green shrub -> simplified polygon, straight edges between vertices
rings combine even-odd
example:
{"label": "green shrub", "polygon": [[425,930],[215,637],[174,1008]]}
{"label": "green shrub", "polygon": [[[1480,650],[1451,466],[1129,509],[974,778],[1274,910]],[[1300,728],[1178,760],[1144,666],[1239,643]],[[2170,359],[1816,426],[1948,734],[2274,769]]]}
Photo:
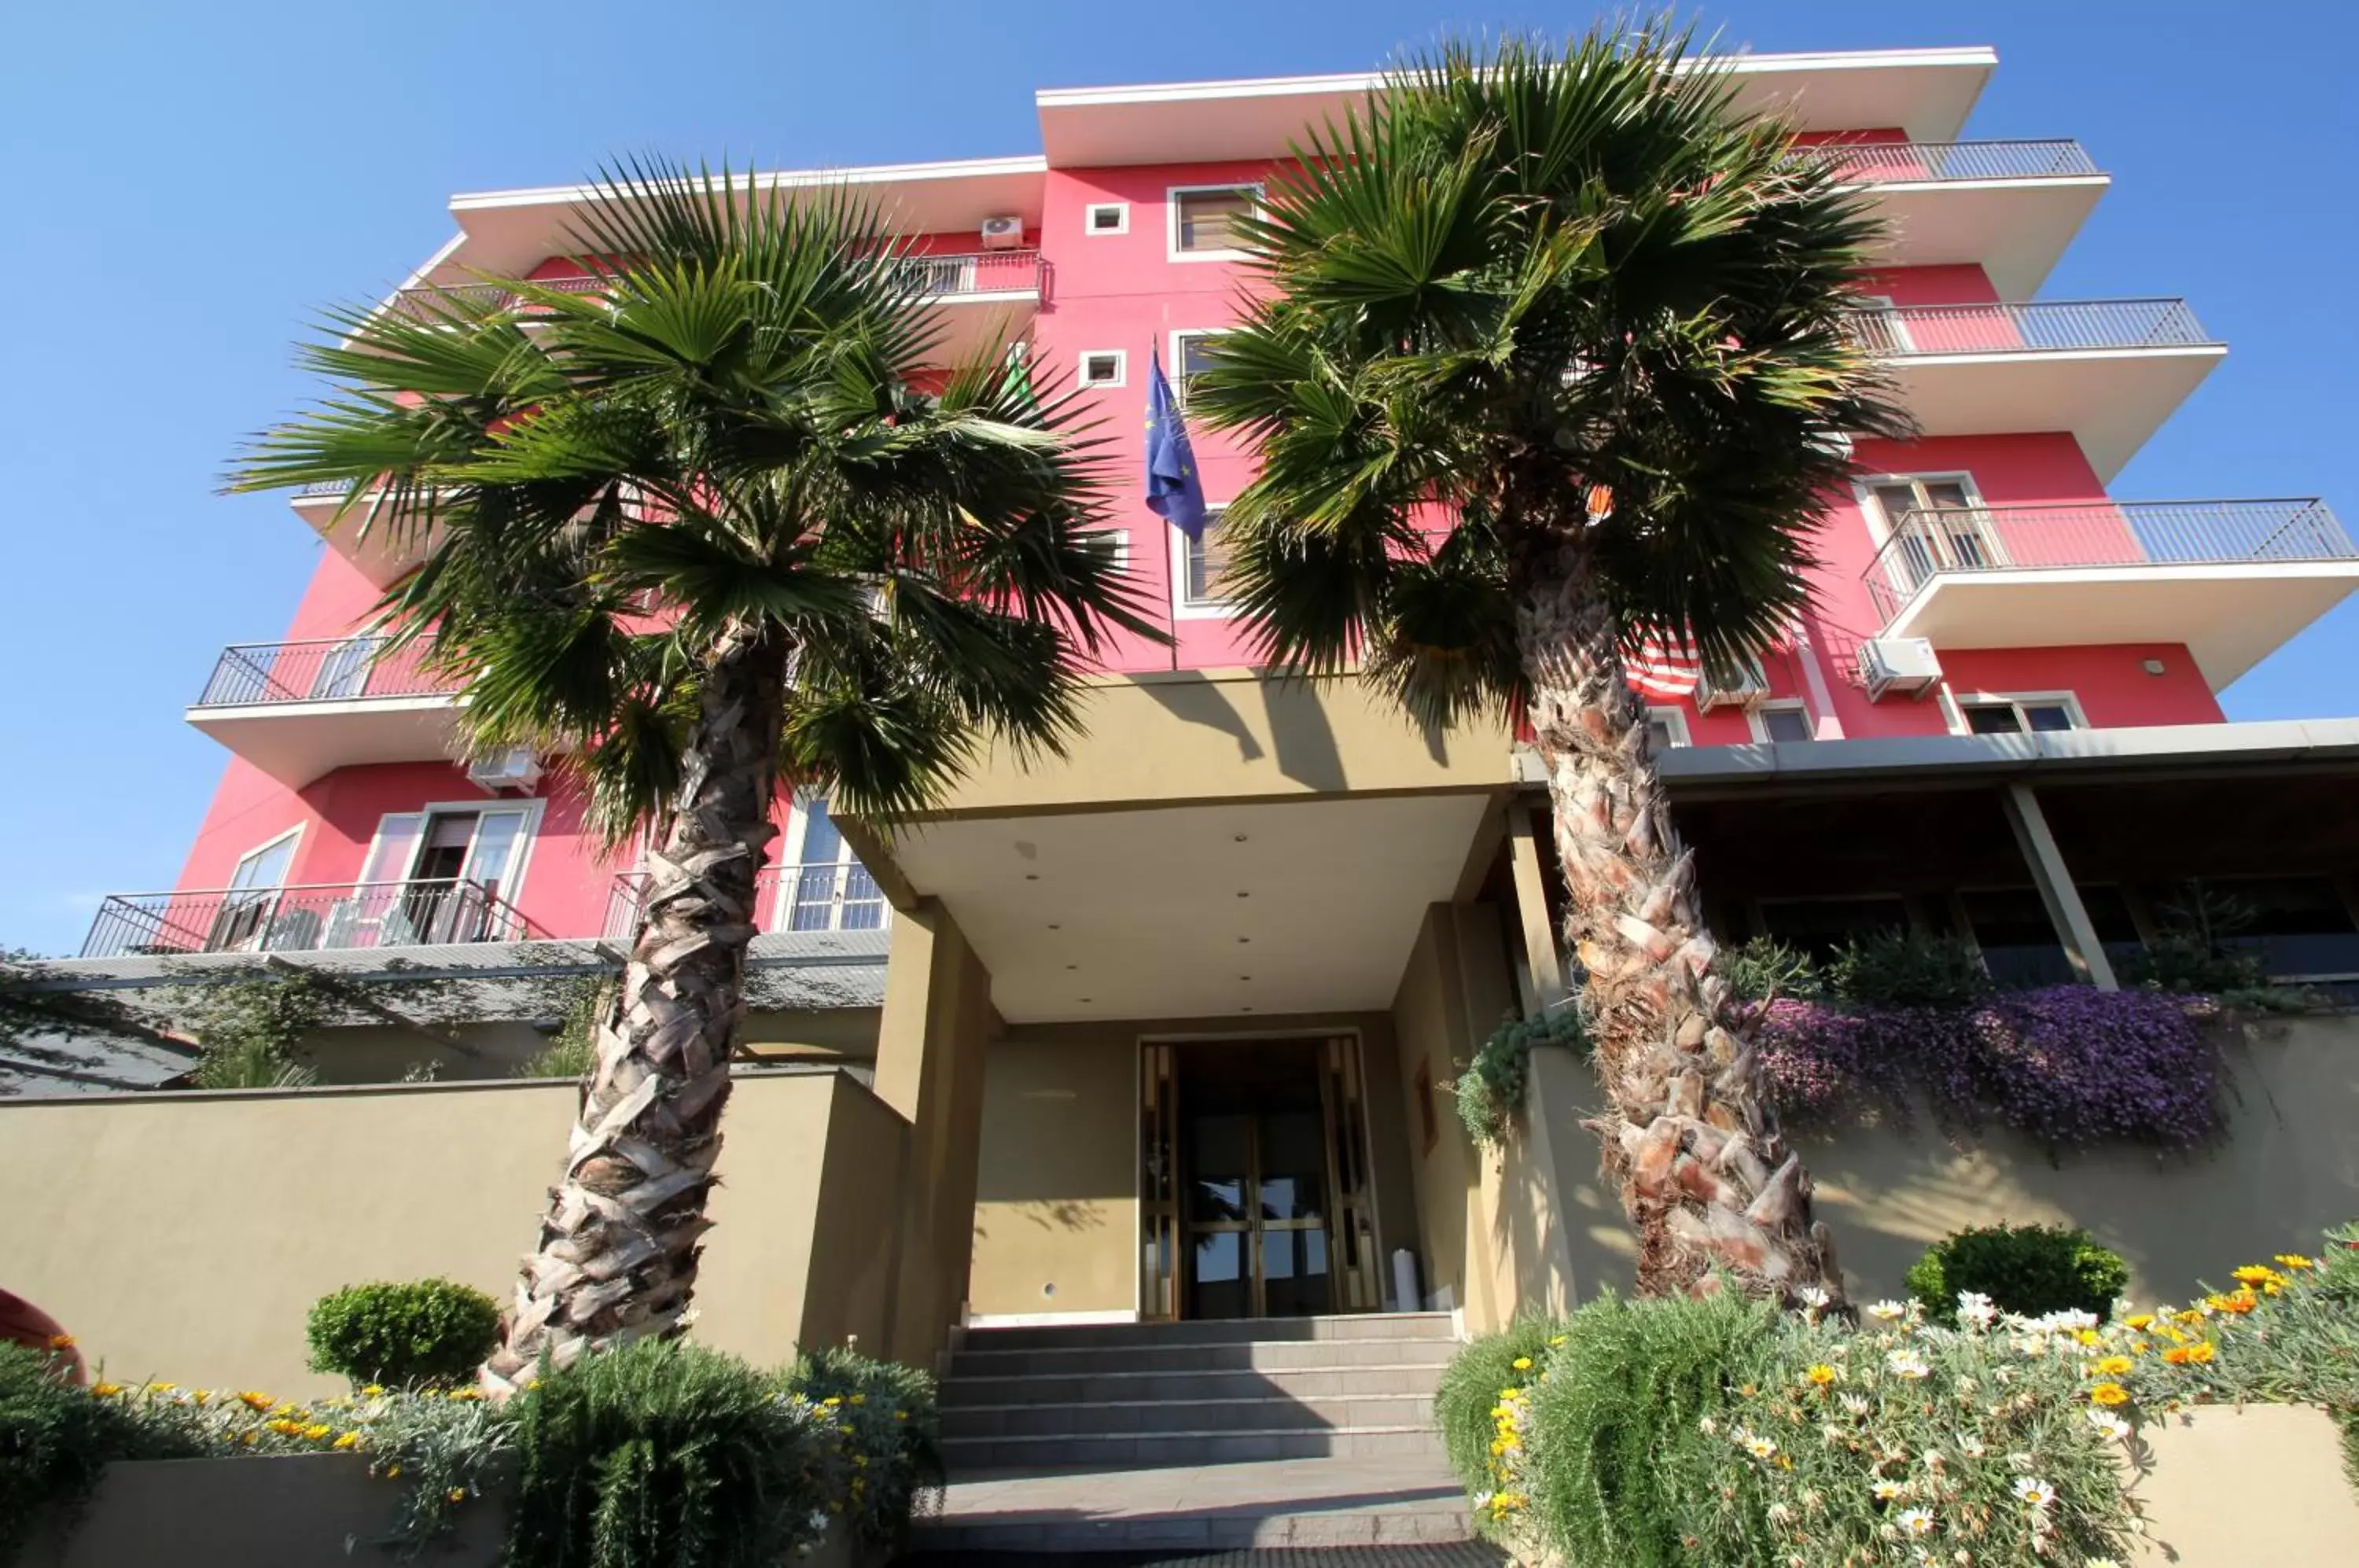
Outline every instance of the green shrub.
{"label": "green shrub", "polygon": [[478,1290],[443,1279],[403,1283],[371,1283],[347,1287],[321,1299],[311,1310],[307,1329],[313,1370],[343,1375],[354,1384],[405,1388],[440,1387],[468,1381],[499,1340],[499,1310],[493,1299]]}
{"label": "green shrub", "polygon": [[1777,1309],[1727,1289],[1707,1299],[1626,1301],[1609,1296],[1582,1306],[1568,1321],[1530,1397],[1523,1441],[1529,1454],[1520,1472],[1529,1511],[1544,1537],[1568,1563],[1657,1566],[1699,1562],[1682,1539],[1693,1530],[1689,1510],[1714,1490],[1711,1479],[1723,1457],[1700,1423],[1719,1419],[1763,1358],[1780,1321]]}
{"label": "green shrub", "polygon": [[[1505,1389],[1530,1385],[1548,1353],[1551,1338],[1564,1332],[1561,1323],[1529,1317],[1516,1321],[1506,1329],[1474,1339],[1458,1351],[1438,1380],[1434,1404],[1448,1458],[1460,1481],[1472,1494],[1488,1489],[1492,1483],[1489,1446],[1494,1435],[1493,1411]],[[1531,1364],[1519,1369],[1515,1364],[1520,1360]]]}
{"label": "green shrub", "polygon": [[40,1514],[53,1508],[73,1508],[88,1497],[107,1464],[119,1459],[192,1458],[204,1452],[203,1443],[176,1421],[147,1422],[121,1405],[63,1380],[59,1361],[49,1353],[0,1341],[0,1563],[13,1562]]}
{"label": "green shrub", "polygon": [[1977,950],[1964,939],[1886,931],[1854,940],[1835,953],[1823,966],[1826,990],[1845,1001],[1886,1007],[1963,1008],[1989,995],[1994,987]]}
{"label": "green shrub", "polygon": [[536,1055],[517,1066],[512,1075],[520,1078],[587,1078],[596,1062],[595,1032],[616,991],[613,982],[601,979],[576,983],[566,1000],[558,1030]]}
{"label": "green shrub", "polygon": [[847,1441],[845,1447],[827,1446],[819,1495],[842,1503],[842,1517],[862,1544],[883,1549],[897,1545],[911,1516],[920,1511],[945,1479],[939,1451],[940,1425],[933,1378],[919,1369],[861,1356],[848,1347],[832,1347],[799,1357],[784,1378],[789,1393],[822,1412],[821,1421]]}
{"label": "green shrub", "polygon": [[1471,1138],[1479,1143],[1503,1143],[1512,1120],[1523,1103],[1528,1077],[1530,1051],[1536,1046],[1563,1046],[1587,1054],[1588,1045],[1585,1025],[1576,1007],[1567,1006],[1551,1015],[1503,1023],[1486,1040],[1455,1080],[1454,1096],[1458,1113]]}
{"label": "green shrub", "polygon": [[2060,1311],[2083,1311],[2104,1320],[2128,1282],[2127,1266],[2119,1255],[2096,1244],[2085,1230],[2058,1226],[2001,1225],[1956,1232],[1928,1248],[1906,1276],[1906,1286],[1933,1322],[1954,1323],[1958,1294],[1968,1291],[1987,1295],[1999,1310],[2034,1318]]}
{"label": "green shrub", "polygon": [[1766,936],[1756,936],[1725,952],[1723,973],[1738,997],[1757,1002],[1779,998],[1818,999],[1825,987],[1816,962],[1809,953]]}
{"label": "green shrub", "polygon": [[2172,992],[2212,995],[2267,990],[2267,965],[2262,954],[2234,941],[2256,922],[2251,904],[2198,880],[2187,883],[2175,898],[2158,903],[2159,931],[2141,951],[2126,956],[2120,970],[2124,983]]}
{"label": "green shrub", "polygon": [[823,1534],[831,1503],[841,1508],[847,1497],[827,1492],[829,1448],[838,1436],[825,1410],[788,1395],[777,1380],[731,1356],[679,1341],[647,1339],[583,1358],[569,1369],[543,1376],[512,1401],[519,1463],[508,1568],[771,1568]]}

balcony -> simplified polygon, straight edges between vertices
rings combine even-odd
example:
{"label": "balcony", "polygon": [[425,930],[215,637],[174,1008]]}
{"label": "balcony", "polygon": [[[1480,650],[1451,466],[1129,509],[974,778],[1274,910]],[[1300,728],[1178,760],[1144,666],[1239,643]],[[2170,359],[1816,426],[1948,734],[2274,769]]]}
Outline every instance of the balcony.
{"label": "balcony", "polygon": [[2186,644],[2214,691],[2221,690],[2359,586],[2359,549],[2332,513],[2316,498],[1944,508],[1905,512],[1863,577],[1885,636],[1930,637],[1939,648],[1978,648],[2149,642]]}
{"label": "balcony", "polygon": [[454,754],[456,700],[445,682],[425,668],[417,644],[388,651],[385,637],[363,635],[344,638],[234,645],[223,650],[198,701],[187,712],[187,721],[273,778],[299,789],[335,767],[444,759]]}
{"label": "balcony", "polygon": [[1855,335],[1886,364],[1923,435],[1947,436],[2070,430],[2101,479],[2109,481],[2224,355],[2226,348],[2207,336],[2184,300],[2160,299],[1892,307],[1859,310],[1852,320]]}
{"label": "balcony", "polygon": [[527,941],[546,936],[484,884],[461,878],[112,895],[102,904],[80,953],[84,958],[234,953],[301,953]]}
{"label": "balcony", "polygon": [[[872,875],[855,860],[763,867],[756,875],[756,924],[765,933],[885,930],[890,925],[892,909]],[[605,937],[626,943],[636,931],[650,877],[647,872],[618,873],[611,887]]]}
{"label": "balcony", "polygon": [[1897,266],[1980,264],[2002,297],[2023,298],[2039,288],[2109,182],[2082,147],[2070,140],[1814,144],[1805,155],[1832,166],[1847,182],[1861,185],[1888,232],[1884,261]]}

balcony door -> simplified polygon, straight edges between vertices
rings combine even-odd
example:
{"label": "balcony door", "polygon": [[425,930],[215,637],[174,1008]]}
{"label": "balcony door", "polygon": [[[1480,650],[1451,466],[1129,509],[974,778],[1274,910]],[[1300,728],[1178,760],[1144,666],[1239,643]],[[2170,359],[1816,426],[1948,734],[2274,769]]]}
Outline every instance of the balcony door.
{"label": "balcony door", "polygon": [[882,929],[886,922],[886,900],[880,887],[855,856],[823,800],[805,799],[795,801],[768,929],[799,931]]}
{"label": "balcony door", "polygon": [[330,945],[347,948],[489,941],[506,930],[496,904],[515,882],[538,803],[512,806],[440,806],[383,817],[357,887],[332,910]]}
{"label": "balcony door", "polygon": [[1981,506],[1967,476],[1897,477],[1872,482],[1867,488],[1886,525],[1887,542],[1881,557],[1891,585],[1905,598],[1940,572],[1982,570],[2005,565],[2005,557],[1988,511]]}

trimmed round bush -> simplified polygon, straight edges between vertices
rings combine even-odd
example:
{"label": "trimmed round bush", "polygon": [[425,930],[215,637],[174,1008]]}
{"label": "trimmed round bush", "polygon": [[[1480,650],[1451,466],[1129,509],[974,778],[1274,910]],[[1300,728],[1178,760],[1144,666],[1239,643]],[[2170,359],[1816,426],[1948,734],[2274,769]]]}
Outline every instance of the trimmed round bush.
{"label": "trimmed round bush", "polygon": [[1907,1287],[1932,1321],[1954,1325],[1957,1295],[1967,1290],[1987,1295],[1999,1309],[2032,1317],[2073,1309],[2104,1319],[2128,1282],[2128,1269],[2121,1256],[2097,1244],[2085,1230],[2068,1226],[1999,1225],[1958,1231],[1930,1247],[1906,1275]]}
{"label": "trimmed round bush", "polygon": [[493,1299],[480,1290],[443,1279],[408,1282],[378,1282],[349,1286],[321,1299],[309,1314],[308,1334],[312,1369],[342,1375],[355,1384],[414,1389],[468,1382],[499,1340],[499,1308]]}

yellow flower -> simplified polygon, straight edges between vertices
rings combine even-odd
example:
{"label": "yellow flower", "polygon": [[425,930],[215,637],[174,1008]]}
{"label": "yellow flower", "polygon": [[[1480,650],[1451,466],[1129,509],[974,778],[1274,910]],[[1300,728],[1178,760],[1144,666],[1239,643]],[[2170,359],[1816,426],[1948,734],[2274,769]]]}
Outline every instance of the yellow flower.
{"label": "yellow flower", "polygon": [[896,1421],[907,1421],[908,1418],[908,1412],[905,1410],[895,1410],[893,1418]]}
{"label": "yellow flower", "polygon": [[842,1402],[842,1396],[830,1396],[821,1401],[822,1408],[828,1408],[832,1409],[840,1406]]}
{"label": "yellow flower", "polygon": [[2257,1303],[2257,1297],[2250,1288],[2243,1288],[2232,1293],[2207,1298],[2207,1303],[2219,1311],[2239,1315],[2250,1312]]}
{"label": "yellow flower", "polygon": [[2316,1267],[2315,1260],[2302,1255],[2291,1254],[2276,1255],[2275,1261],[2287,1269],[2297,1271],[2311,1269]]}
{"label": "yellow flower", "polygon": [[364,1396],[378,1397],[386,1393],[385,1388],[381,1385],[371,1383],[364,1387],[362,1391]]}
{"label": "yellow flower", "polygon": [[480,1390],[473,1388],[458,1388],[449,1391],[447,1398],[452,1400],[462,1401],[479,1400],[482,1397]]}
{"label": "yellow flower", "polygon": [[123,1392],[123,1386],[114,1383],[103,1381],[92,1387],[92,1393],[102,1398],[113,1398]]}
{"label": "yellow flower", "polygon": [[2132,1370],[2134,1364],[2129,1356],[2116,1355],[2104,1357],[2093,1362],[2089,1369],[2092,1374],[2114,1378],[2125,1375]]}
{"label": "yellow flower", "polygon": [[168,1394],[176,1391],[178,1387],[175,1383],[152,1381],[144,1386],[147,1391]]}
{"label": "yellow flower", "polygon": [[2277,1271],[2262,1265],[2241,1266],[2233,1271],[2233,1277],[2248,1287],[2274,1283],[2282,1283],[2283,1278]]}
{"label": "yellow flower", "polygon": [[1561,1334],[1550,1337],[1547,1343],[1551,1346],[1560,1346],[1567,1342],[1569,1336]]}
{"label": "yellow flower", "polygon": [[1823,1388],[1836,1380],[1838,1376],[1834,1367],[1826,1364],[1815,1364],[1809,1367],[1805,1375],[1810,1382]]}
{"label": "yellow flower", "polygon": [[865,1393],[856,1393],[850,1397],[848,1403],[855,1407],[864,1405],[867,1402]]}
{"label": "yellow flower", "polygon": [[274,1397],[257,1390],[248,1390],[238,1393],[238,1399],[256,1411],[268,1411],[276,1403]]}
{"label": "yellow flower", "polygon": [[270,1430],[282,1435],[292,1436],[300,1435],[305,1430],[303,1424],[298,1421],[279,1417],[267,1423]]}
{"label": "yellow flower", "polygon": [[2102,1336],[2096,1330],[2085,1328],[2075,1332],[2074,1336],[2078,1343],[2084,1346],[2095,1346],[2102,1344]]}
{"label": "yellow flower", "polygon": [[389,1465],[386,1473],[388,1478],[397,1478],[402,1475],[401,1467],[397,1465]]}
{"label": "yellow flower", "polygon": [[356,1431],[349,1431],[338,1436],[332,1446],[337,1450],[347,1450],[358,1446],[362,1441],[362,1433]]}
{"label": "yellow flower", "polygon": [[2115,1406],[2127,1402],[2130,1397],[2128,1391],[2117,1383],[2104,1382],[2097,1385],[2091,1389],[2090,1396],[2093,1402],[2098,1405],[2109,1407]]}
{"label": "yellow flower", "polygon": [[72,1336],[61,1334],[49,1336],[47,1343],[49,1349],[54,1352],[62,1352],[71,1350],[76,1343]]}
{"label": "yellow flower", "polygon": [[302,1433],[307,1439],[316,1442],[328,1437],[332,1430],[330,1426],[321,1423],[315,1423],[302,1428]]}
{"label": "yellow flower", "polygon": [[2214,1346],[2209,1343],[2201,1343],[2189,1347],[2188,1359],[2194,1364],[2207,1364],[2213,1360],[2215,1353]]}
{"label": "yellow flower", "polygon": [[1534,1365],[1532,1358],[1526,1356],[1520,1356],[1512,1361],[1511,1366],[1514,1369],[1519,1371],[1529,1370]]}
{"label": "yellow flower", "polygon": [[2136,1331],[2142,1331],[2151,1326],[2156,1322],[2154,1313],[2133,1313],[2124,1319],[2125,1326]]}
{"label": "yellow flower", "polygon": [[447,1490],[445,1495],[448,1501],[453,1504],[462,1502],[467,1496],[466,1488],[459,1486],[452,1486]]}

